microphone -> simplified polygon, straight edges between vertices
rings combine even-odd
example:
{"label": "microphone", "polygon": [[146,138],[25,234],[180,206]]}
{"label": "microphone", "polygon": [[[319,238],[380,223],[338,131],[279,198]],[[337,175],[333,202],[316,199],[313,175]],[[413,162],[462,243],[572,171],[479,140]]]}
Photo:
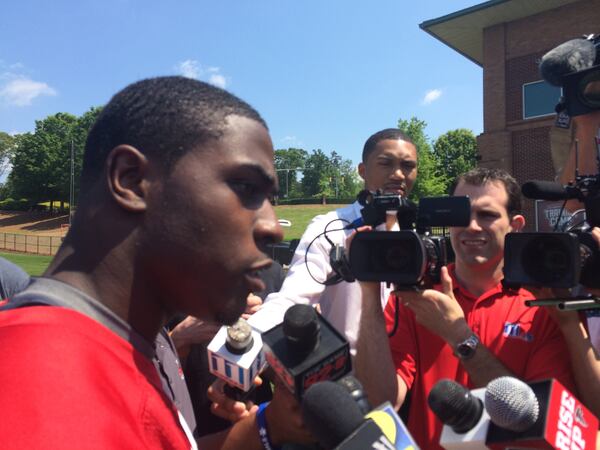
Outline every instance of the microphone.
{"label": "microphone", "polygon": [[485,404],[491,421],[485,445],[492,449],[518,448],[557,449],[574,449],[595,448],[596,437],[598,426],[598,419],[566,389],[555,379],[524,384],[521,380],[510,377],[503,377],[489,382],[486,393]]}
{"label": "microphone", "polygon": [[361,384],[357,378],[351,375],[347,375],[337,380],[338,384],[346,389],[346,390],[355,401],[359,407],[363,415],[367,414],[371,410],[371,406]]}
{"label": "microphone", "polygon": [[319,381],[336,380],[351,371],[351,362],[348,341],[310,305],[298,304],[289,308],[286,312],[282,323],[263,333],[262,338],[264,345],[265,359],[287,387],[299,400],[309,387]]}
{"label": "microphone", "polygon": [[579,191],[577,188],[570,186],[564,186],[558,183],[538,180],[534,180],[526,182],[522,186],[522,194],[529,199],[534,199],[549,200],[553,201],[579,198]]}
{"label": "microphone", "polygon": [[566,42],[558,46],[551,50],[542,57],[539,68],[541,76],[549,83],[555,86],[563,86],[563,77],[568,74],[581,71],[589,68],[593,66],[596,58],[596,49],[594,43],[588,39],[578,38]]}
{"label": "microphone", "polygon": [[488,449],[485,443],[490,421],[489,415],[483,407],[485,389],[469,390],[453,380],[443,379],[436,384],[429,393],[428,400],[429,406],[444,425],[442,431],[440,439],[440,445],[448,450],[459,449]]}
{"label": "microphone", "polygon": [[249,392],[254,385],[254,379],[261,369],[264,361],[262,354],[263,342],[260,333],[254,330],[244,319],[240,318],[233,326],[222,326],[207,347],[209,366],[210,372],[227,383],[245,392]]}
{"label": "microphone", "polygon": [[489,415],[492,422],[505,429],[515,431],[525,431],[534,425],[539,416],[539,404],[534,392],[525,382],[513,377],[505,376],[493,380],[487,385],[485,395],[485,407]]}
{"label": "microphone", "polygon": [[306,391],[302,403],[302,412],[305,423],[323,447],[327,449],[335,448],[340,450],[361,449],[418,449],[418,447],[395,412],[391,404],[387,402],[369,413],[364,418],[360,407],[348,392],[346,386],[329,381],[315,383]]}

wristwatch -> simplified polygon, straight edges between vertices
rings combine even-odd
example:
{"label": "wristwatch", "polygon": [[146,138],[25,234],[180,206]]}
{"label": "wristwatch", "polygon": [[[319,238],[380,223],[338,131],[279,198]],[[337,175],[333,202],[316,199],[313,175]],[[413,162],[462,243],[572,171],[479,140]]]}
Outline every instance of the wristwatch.
{"label": "wristwatch", "polygon": [[478,346],[480,341],[477,335],[473,334],[463,341],[457,344],[455,350],[455,354],[459,359],[464,361],[469,359],[473,357]]}

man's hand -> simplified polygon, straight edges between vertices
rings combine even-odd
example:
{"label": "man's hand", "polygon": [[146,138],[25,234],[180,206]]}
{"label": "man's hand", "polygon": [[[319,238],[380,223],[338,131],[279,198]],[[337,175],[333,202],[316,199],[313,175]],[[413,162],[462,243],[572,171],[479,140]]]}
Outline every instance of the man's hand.
{"label": "man's hand", "polygon": [[258,311],[262,306],[263,301],[260,297],[252,293],[250,293],[247,298],[247,303],[245,312],[240,316],[246,320],[249,319],[251,315]]}
{"label": "man's hand", "polygon": [[454,296],[452,282],[447,267],[442,267],[441,272],[441,278],[442,292],[432,289],[428,289],[420,292],[406,291],[398,291],[394,293],[401,298],[402,303],[414,312],[417,320],[420,324],[439,336],[452,346],[470,336],[472,333],[465,319],[463,310]]}
{"label": "man's hand", "polygon": [[170,332],[170,336],[176,348],[178,355],[181,359],[185,359],[189,353],[192,344],[201,344],[210,341],[219,330],[220,324],[213,322],[203,321],[192,316],[188,316],[181,322]]}
{"label": "man's hand", "polygon": [[268,433],[272,442],[275,446],[279,446],[284,443],[312,444],[316,442],[312,435],[305,426],[303,422],[300,405],[292,393],[285,387],[276,375],[273,382],[274,386],[273,397],[265,412],[267,420]]}
{"label": "man's hand", "polygon": [[[218,379],[208,388],[207,395],[212,402],[211,407],[211,412],[217,416],[234,423],[256,412],[258,408],[253,402],[249,401],[245,403],[230,398],[224,393],[225,381]],[[262,383],[262,379],[257,376],[254,381],[256,386],[260,386]]]}

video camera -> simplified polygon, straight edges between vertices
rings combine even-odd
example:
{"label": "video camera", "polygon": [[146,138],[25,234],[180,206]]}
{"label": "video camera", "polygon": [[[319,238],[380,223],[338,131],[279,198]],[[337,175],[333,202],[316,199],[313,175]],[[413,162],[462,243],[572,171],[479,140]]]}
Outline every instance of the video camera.
{"label": "video camera", "polygon": [[444,236],[431,235],[431,227],[467,226],[470,220],[470,202],[468,197],[426,197],[421,199],[418,207],[412,202],[402,197],[374,192],[363,192],[359,196],[359,201],[364,207],[361,213],[365,224],[376,226],[383,222],[388,211],[395,211],[401,230],[397,231],[365,232],[356,234],[350,248],[349,261],[350,271],[355,278],[362,281],[374,281],[392,283],[398,288],[433,284],[439,282],[441,267],[448,262],[451,249],[448,239]]}
{"label": "video camera", "polygon": [[534,199],[559,200],[578,199],[585,204],[586,220],[573,224],[567,223],[564,232],[552,232],[510,233],[506,235],[505,242],[504,283],[510,286],[524,285],[554,288],[571,288],[580,283],[589,288],[600,288],[600,252],[591,234],[591,227],[600,225],[600,174],[591,176],[577,176],[574,183],[564,186],[549,182],[533,181],[523,184],[522,191],[525,197]]}
{"label": "video camera", "polygon": [[[574,181],[565,186],[545,181],[529,181],[522,186],[522,194],[528,198],[554,201],[576,199],[585,205],[585,220],[567,225],[562,232],[538,233],[509,233],[505,238],[504,284],[515,287],[522,285],[555,288],[571,288],[579,284],[589,288],[600,288],[600,252],[591,235],[592,226],[600,226],[600,135],[589,139],[595,139],[598,169],[596,175],[579,175],[577,167]],[[581,39],[575,39],[564,43],[544,55],[540,64],[540,71],[545,80],[554,85],[563,87],[563,96],[557,108],[557,112],[564,110],[571,116],[581,115],[600,109],[600,36],[591,35]],[[576,140],[575,145],[575,157],[578,162],[578,144]],[[557,224],[561,222],[558,216]]]}
{"label": "video camera", "polygon": [[581,38],[568,41],[558,46],[543,56],[540,65],[540,72],[543,78],[549,83],[563,88],[563,95],[556,108],[557,114],[565,111],[571,117],[585,114],[600,109],[600,36],[592,34]]}

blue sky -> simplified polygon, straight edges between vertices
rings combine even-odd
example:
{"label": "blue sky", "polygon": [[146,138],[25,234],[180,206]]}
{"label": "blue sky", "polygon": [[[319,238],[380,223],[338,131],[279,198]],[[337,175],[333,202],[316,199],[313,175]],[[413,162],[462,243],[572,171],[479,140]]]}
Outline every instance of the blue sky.
{"label": "blue sky", "polygon": [[0,131],[18,133],[34,130],[35,120],[60,111],[80,115],[92,106],[106,103],[114,93],[135,80],[156,75],[186,74],[224,87],[252,104],[268,122],[275,148],[299,147],[309,150],[319,148],[328,153],[334,150],[358,164],[365,139],[379,129],[396,126],[398,118],[418,117],[428,123],[427,133],[432,139],[452,128],[468,128],[479,134],[482,130],[482,69],[419,29],[419,23],[480,3],[476,0],[423,0],[416,2],[401,0],[237,0],[203,1],[65,0],[41,1],[11,1],[3,6],[0,22]]}

